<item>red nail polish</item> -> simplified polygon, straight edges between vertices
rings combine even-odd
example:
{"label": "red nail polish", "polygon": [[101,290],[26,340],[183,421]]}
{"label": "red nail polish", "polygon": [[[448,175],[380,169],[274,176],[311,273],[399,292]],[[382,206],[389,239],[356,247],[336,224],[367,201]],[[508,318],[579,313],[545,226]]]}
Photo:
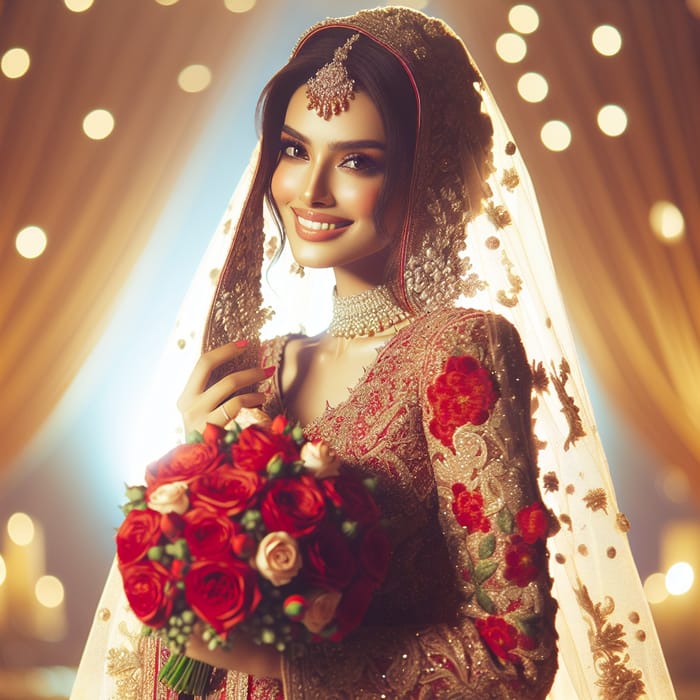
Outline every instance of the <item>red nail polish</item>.
{"label": "red nail polish", "polygon": [[248,340],[243,339],[241,340],[235,341],[234,345],[238,348],[243,348],[247,346],[249,342]]}
{"label": "red nail polish", "polygon": [[276,366],[270,366],[262,369],[265,375],[265,379],[270,377],[274,374],[276,370]]}

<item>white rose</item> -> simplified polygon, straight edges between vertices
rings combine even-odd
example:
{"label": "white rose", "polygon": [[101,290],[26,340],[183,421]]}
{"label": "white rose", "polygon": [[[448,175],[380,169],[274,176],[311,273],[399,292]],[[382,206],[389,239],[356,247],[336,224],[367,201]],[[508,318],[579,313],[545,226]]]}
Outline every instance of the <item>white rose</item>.
{"label": "white rose", "polygon": [[243,429],[255,424],[265,427],[269,426],[271,422],[271,418],[263,411],[257,408],[247,408],[243,407],[235,416],[234,421]]}
{"label": "white rose", "polygon": [[340,475],[340,467],[341,461],[334,450],[324,441],[306,442],[301,449],[300,456],[305,466],[313,472],[315,477],[319,479],[329,477],[334,477]]}
{"label": "white rose", "polygon": [[285,532],[280,531],[267,534],[260,542],[254,560],[254,565],[262,576],[270,581],[276,586],[281,586],[290,582],[298,573],[302,566],[302,560],[297,541]]}
{"label": "white rose", "polygon": [[158,512],[165,514],[173,512],[182,515],[189,509],[189,500],[187,495],[188,487],[186,482],[179,481],[161,485],[156,489],[147,497],[148,507]]}

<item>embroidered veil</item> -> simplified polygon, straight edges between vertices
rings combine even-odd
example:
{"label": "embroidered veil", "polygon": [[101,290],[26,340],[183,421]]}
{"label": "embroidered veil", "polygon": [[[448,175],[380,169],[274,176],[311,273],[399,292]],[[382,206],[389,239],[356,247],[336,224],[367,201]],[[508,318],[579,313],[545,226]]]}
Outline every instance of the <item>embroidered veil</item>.
{"label": "embroidered veil", "polygon": [[[537,202],[525,165],[491,94],[471,62],[461,41],[443,22],[404,8],[383,8],[323,22],[311,28],[298,42],[295,54],[318,34],[330,30],[357,32],[377,42],[398,59],[413,84],[418,106],[418,129],[408,207],[401,238],[390,263],[389,282],[400,305],[415,314],[450,304],[493,311],[510,320],[518,330],[531,364],[533,379],[533,429],[538,449],[539,485],[543,500],[559,521],[560,530],[548,540],[553,594],[558,603],[559,668],[550,697],[559,700],[596,698],[628,700],[675,697],[626,536],[629,524],[618,508],[555,276]],[[286,246],[274,264],[268,264],[279,246],[279,234],[264,203],[267,176],[257,149],[201,264],[184,306],[164,361],[164,383],[154,391],[161,408],[183,385],[200,352],[239,338],[253,339],[249,351],[227,371],[256,364],[260,340],[284,332],[316,332],[327,326],[333,278],[326,272],[297,270]],[[119,575],[113,570],[102,598],[72,698],[90,697],[106,676],[105,663],[128,663],[128,653],[138,654],[137,640],[125,652],[119,636],[140,628],[126,610]],[[475,100],[481,101],[483,118],[466,117]],[[164,437],[163,450],[171,447],[175,432]],[[313,303],[320,321],[308,317]]]}

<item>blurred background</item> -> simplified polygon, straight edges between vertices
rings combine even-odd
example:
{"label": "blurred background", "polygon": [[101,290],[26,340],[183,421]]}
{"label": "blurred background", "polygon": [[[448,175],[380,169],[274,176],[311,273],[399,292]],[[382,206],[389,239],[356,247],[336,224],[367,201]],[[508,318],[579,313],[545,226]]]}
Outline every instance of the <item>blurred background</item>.
{"label": "blurred background", "polygon": [[[254,105],[269,75],[285,62],[301,31],[324,16],[350,14],[368,4],[337,0],[0,0],[0,698],[66,698],[110,562],[125,479],[137,478],[144,465],[133,461],[130,439],[144,426],[134,425],[135,407],[151,376],[189,280],[255,144]],[[534,179],[564,296],[585,363],[594,408],[615,481],[620,508],[632,522],[631,542],[680,700],[700,697],[700,614],[700,337],[700,0],[531,0],[526,4],[496,0],[437,0],[405,3],[445,19],[465,41],[499,101]]]}

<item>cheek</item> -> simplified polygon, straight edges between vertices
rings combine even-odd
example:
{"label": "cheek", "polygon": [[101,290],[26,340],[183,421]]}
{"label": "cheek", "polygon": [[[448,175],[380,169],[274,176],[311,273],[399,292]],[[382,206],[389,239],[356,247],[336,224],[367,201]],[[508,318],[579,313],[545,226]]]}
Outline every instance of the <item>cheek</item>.
{"label": "cheek", "polygon": [[287,167],[281,162],[275,170],[271,179],[271,191],[273,199],[278,207],[291,201],[297,196],[297,179],[292,168]]}
{"label": "cheek", "polygon": [[382,185],[382,179],[380,179],[338,184],[336,191],[336,198],[339,204],[348,210],[354,212],[354,218],[373,218]]}

